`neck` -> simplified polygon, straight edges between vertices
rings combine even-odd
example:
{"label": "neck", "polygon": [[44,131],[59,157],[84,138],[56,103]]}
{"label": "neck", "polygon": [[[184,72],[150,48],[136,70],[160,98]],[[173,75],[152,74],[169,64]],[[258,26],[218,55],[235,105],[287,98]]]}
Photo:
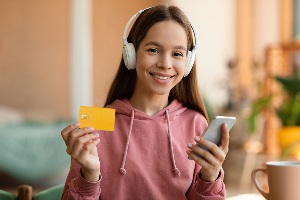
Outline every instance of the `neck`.
{"label": "neck", "polygon": [[137,109],[145,113],[150,116],[152,116],[164,108],[168,105],[168,96],[166,95],[161,95],[143,96],[133,94],[131,98],[129,100],[132,106]]}

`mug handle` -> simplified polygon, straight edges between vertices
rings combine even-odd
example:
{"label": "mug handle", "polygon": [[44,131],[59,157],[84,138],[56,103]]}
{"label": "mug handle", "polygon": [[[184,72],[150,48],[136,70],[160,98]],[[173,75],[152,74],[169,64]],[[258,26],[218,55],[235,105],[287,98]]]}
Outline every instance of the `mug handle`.
{"label": "mug handle", "polygon": [[262,168],[259,168],[252,170],[251,177],[252,181],[259,192],[267,199],[269,199],[269,193],[267,193],[262,189],[261,188],[256,179],[256,173],[260,171],[266,174],[267,174],[267,169]]}

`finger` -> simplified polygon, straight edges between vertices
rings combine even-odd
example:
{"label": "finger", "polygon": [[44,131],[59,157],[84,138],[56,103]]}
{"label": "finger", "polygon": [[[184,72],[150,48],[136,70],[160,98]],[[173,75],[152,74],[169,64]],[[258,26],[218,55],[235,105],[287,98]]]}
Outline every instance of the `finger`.
{"label": "finger", "polygon": [[203,157],[196,153],[191,150],[187,150],[187,153],[189,160],[193,160],[200,165],[205,168],[209,167],[209,164],[207,160]]}
{"label": "finger", "polygon": [[215,144],[209,141],[204,139],[205,138],[201,138],[197,136],[194,138],[194,139],[196,143],[199,148],[203,147],[205,149],[206,147],[206,150],[211,151],[211,149],[215,148],[216,147],[217,147]]}
{"label": "finger", "polygon": [[79,128],[79,123],[77,122],[75,123],[74,123],[70,125],[69,125],[62,130],[61,133],[62,136],[66,144],[67,144],[68,134],[75,129]]}
{"label": "finger", "polygon": [[192,154],[193,152],[195,156],[193,156],[193,157],[196,162],[201,162],[199,161],[204,159],[207,162],[212,164],[213,163],[217,160],[215,159],[213,154],[209,151],[202,148],[198,146],[199,144],[199,143],[195,145],[193,145],[189,143],[188,146],[188,148],[190,148]]}
{"label": "finger", "polygon": [[227,126],[227,124],[225,123],[223,124],[222,125],[222,133],[221,146],[220,144],[221,149],[223,149],[227,154],[229,147],[229,137],[230,139],[229,132]]}
{"label": "finger", "polygon": [[91,140],[83,146],[83,149],[87,151],[88,153],[92,154],[92,151],[95,146],[96,148],[96,145],[100,142],[100,138],[95,138],[97,139]]}
{"label": "finger", "polygon": [[71,139],[67,147],[67,151],[70,155],[72,154],[73,156],[78,155],[82,148],[84,144],[89,142],[90,141],[99,137],[99,134],[97,133],[86,133],[88,134],[83,134]]}
{"label": "finger", "polygon": [[90,133],[76,139],[76,142],[75,140],[73,148],[71,154],[71,155],[73,158],[77,158],[80,153],[85,147],[85,145],[89,144],[90,143],[94,140],[100,139],[99,138],[99,134],[97,133]]}
{"label": "finger", "polygon": [[97,152],[96,146],[100,141],[100,140],[98,137],[97,139],[89,141],[88,143],[84,144],[83,148],[81,150],[78,155],[78,157],[80,157],[82,159],[81,162],[88,163],[86,162],[89,156],[92,155],[98,157],[98,153],[91,154],[93,153],[91,152],[95,149]]}
{"label": "finger", "polygon": [[[92,148],[92,150],[90,152],[91,154],[98,157],[98,152],[97,148]],[[95,146],[97,146],[100,142],[100,138],[96,138],[98,139],[92,141],[96,142]]]}
{"label": "finger", "polygon": [[74,144],[76,140],[77,142],[77,139],[85,135],[94,131],[94,128],[92,127],[85,127],[87,128],[77,129],[72,131],[69,135],[67,143],[67,153],[70,154],[73,150]]}
{"label": "finger", "polygon": [[[198,145],[196,145],[200,147],[202,146],[206,147],[206,150],[209,151],[210,155],[211,153],[213,157],[214,156],[215,159],[210,159],[210,157],[205,157],[200,153],[201,157],[202,156],[206,159],[208,159],[214,162],[216,158],[219,162],[223,162],[225,158],[227,151],[223,149],[222,149],[218,146],[216,144],[204,139],[204,138],[195,137],[195,141],[196,141]],[[200,149],[202,149],[201,147]],[[210,163],[212,163],[211,161]]]}
{"label": "finger", "polygon": [[214,157],[217,161],[218,159],[218,162],[222,164],[225,159],[226,155],[227,152],[225,152],[221,149],[218,147],[213,147],[211,150],[212,155],[214,155]]}
{"label": "finger", "polygon": [[211,182],[212,181],[216,180],[218,176],[221,166],[216,162],[215,162],[212,164],[208,162],[204,159],[203,158],[199,158],[195,153],[189,150],[188,149],[187,153],[190,159],[194,160],[202,167],[201,170],[201,179],[207,181]]}

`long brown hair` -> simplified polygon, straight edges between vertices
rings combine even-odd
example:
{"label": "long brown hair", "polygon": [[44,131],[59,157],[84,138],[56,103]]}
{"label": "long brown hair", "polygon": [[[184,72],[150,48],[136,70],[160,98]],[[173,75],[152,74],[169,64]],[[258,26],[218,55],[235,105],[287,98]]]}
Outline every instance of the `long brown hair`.
{"label": "long brown hair", "polygon": [[[163,5],[159,5],[143,11],[136,20],[132,27],[127,39],[129,43],[133,43],[136,50],[138,49],[141,42],[144,38],[149,29],[156,23],[163,21],[167,21],[171,20],[176,22],[183,27],[186,32],[188,41],[188,48],[190,51],[193,47],[193,34],[191,29],[191,25],[187,17],[179,7]],[[178,84],[171,89],[169,96],[169,102],[175,99],[177,99],[187,107],[191,109],[195,110],[199,112],[209,121],[208,115],[199,90],[197,79],[196,66],[196,62],[195,62],[191,71],[188,76],[184,77]],[[128,70],[125,66],[124,61],[122,56],[117,73],[112,83],[104,106],[106,106],[110,104],[117,99],[130,98],[134,91],[137,78],[136,70]]]}

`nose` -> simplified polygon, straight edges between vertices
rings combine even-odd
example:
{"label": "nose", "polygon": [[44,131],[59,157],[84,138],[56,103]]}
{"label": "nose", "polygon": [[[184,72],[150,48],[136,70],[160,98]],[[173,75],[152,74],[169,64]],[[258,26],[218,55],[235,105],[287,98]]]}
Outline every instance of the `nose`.
{"label": "nose", "polygon": [[172,58],[168,55],[162,55],[159,60],[157,66],[165,69],[169,69],[172,68]]}

